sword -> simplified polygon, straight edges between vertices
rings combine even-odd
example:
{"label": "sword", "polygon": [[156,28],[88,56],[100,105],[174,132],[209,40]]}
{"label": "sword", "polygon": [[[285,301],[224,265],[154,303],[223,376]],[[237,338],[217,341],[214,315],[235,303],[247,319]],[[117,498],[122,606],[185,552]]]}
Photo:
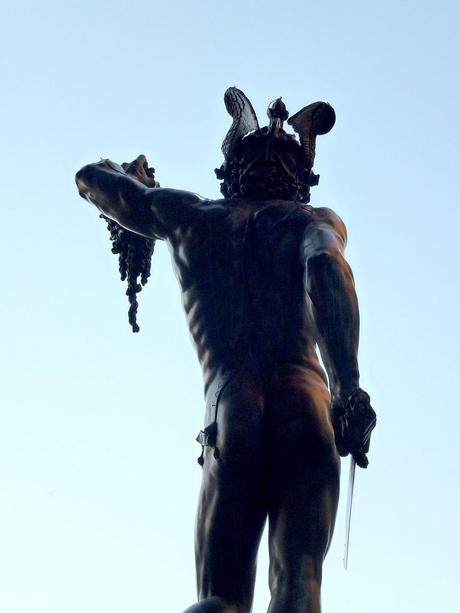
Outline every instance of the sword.
{"label": "sword", "polygon": [[347,506],[346,513],[345,540],[344,555],[343,559],[344,567],[347,570],[349,547],[350,533],[351,521],[351,517],[353,498],[355,476],[356,462],[350,454],[350,466],[348,486]]}

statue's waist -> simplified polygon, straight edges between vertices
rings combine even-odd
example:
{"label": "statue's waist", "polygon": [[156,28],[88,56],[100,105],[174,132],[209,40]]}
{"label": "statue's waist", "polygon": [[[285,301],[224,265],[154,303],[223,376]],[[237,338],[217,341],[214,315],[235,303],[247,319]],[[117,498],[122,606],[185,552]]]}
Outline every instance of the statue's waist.
{"label": "statue's waist", "polygon": [[301,379],[303,371],[306,375],[315,374],[327,387],[327,377],[320,364],[316,353],[301,356],[297,359],[286,355],[284,360],[282,356],[264,355],[249,350],[244,354],[240,354],[239,359],[231,364],[221,364],[204,371],[206,404],[208,408],[213,399],[218,397],[229,381],[236,378],[246,381],[250,380],[258,388],[266,394],[270,394],[272,388],[278,384],[282,385],[284,377],[290,376],[294,370],[299,373]]}

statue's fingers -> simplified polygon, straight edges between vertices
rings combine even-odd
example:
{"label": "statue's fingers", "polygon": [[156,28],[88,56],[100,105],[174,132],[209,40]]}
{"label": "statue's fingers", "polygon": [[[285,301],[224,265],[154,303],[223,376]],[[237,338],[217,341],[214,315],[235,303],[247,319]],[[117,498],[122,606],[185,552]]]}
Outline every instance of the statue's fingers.
{"label": "statue's fingers", "polygon": [[357,452],[352,452],[352,456],[358,466],[362,468],[367,468],[369,463],[369,461],[366,455],[363,451],[355,451]]}
{"label": "statue's fingers", "polygon": [[134,162],[135,163],[140,166],[142,167],[146,166],[147,168],[147,160],[145,155],[144,154],[139,154]]}

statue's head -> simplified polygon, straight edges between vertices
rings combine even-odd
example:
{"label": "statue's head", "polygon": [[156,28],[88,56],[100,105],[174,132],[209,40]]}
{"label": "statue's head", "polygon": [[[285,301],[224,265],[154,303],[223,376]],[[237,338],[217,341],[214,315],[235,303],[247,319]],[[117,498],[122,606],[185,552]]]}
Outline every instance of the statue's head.
{"label": "statue's head", "polygon": [[319,176],[314,174],[312,170],[315,153],[315,142],[317,134],[325,134],[333,127],[335,120],[334,110],[329,104],[322,102],[313,103],[292,116],[288,121],[300,138],[300,143],[294,134],[289,134],[282,128],[289,115],[280,97],[268,106],[269,125],[260,129],[253,107],[243,92],[232,86],[226,91],[224,99],[228,112],[233,118],[233,123],[223,142],[222,149],[225,159],[221,168],[216,170],[217,178],[222,179],[221,190],[226,198],[246,197],[251,198],[274,199],[276,198],[309,202],[310,187],[318,183]]}

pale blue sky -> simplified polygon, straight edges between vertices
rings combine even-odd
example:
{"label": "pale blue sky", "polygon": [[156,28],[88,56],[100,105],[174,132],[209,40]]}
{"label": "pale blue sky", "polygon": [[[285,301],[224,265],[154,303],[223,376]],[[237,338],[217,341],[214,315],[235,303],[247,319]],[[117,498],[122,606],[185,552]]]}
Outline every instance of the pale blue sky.
{"label": "pale blue sky", "polygon": [[[348,258],[354,270],[362,309],[361,371],[363,387],[370,392],[380,420],[373,440],[370,469],[357,475],[349,570],[342,570],[347,462],[343,463],[344,484],[335,537],[325,568],[323,595],[325,613],[456,612],[459,540],[458,397],[460,335],[458,328],[458,205],[459,9],[456,1],[322,2],[150,2],[48,2],[12,2],[3,8],[0,28],[2,97],[0,117],[3,225],[1,322],[4,351],[1,356],[2,404],[0,416],[0,609],[8,613],[179,613],[194,601],[193,524],[200,477],[194,438],[203,421],[201,377],[181,309],[179,292],[164,244],[156,247],[152,278],[140,298],[140,335],[131,334],[126,315],[126,299],[106,230],[96,211],[77,196],[72,175],[83,164],[105,156],[121,162],[144,152],[155,167],[161,185],[192,190],[211,198],[219,195],[213,169],[221,163],[220,145],[230,122],[221,99],[227,86],[235,84],[247,93],[263,121],[267,103],[281,94],[291,114],[314,100],[328,100],[337,111],[335,130],[319,140],[316,167],[322,179],[312,196],[312,205],[330,206],[343,218],[349,229]],[[266,546],[262,547],[254,613],[265,612],[268,599]]]}

